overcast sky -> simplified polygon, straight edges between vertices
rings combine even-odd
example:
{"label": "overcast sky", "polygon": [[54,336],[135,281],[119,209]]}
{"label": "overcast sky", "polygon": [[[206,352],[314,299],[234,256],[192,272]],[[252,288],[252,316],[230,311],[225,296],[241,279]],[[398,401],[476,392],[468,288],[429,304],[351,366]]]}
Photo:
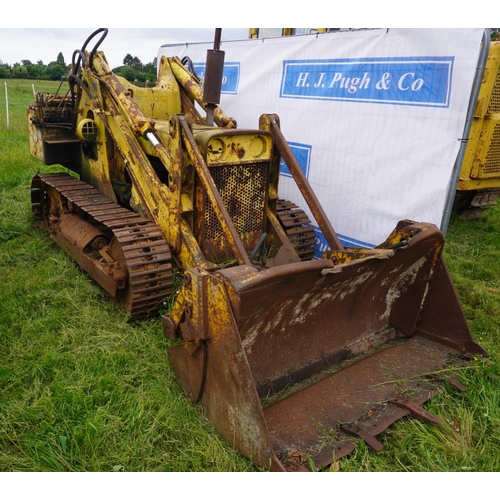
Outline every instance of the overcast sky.
{"label": "overcast sky", "polygon": [[[45,64],[55,60],[61,51],[66,63],[70,63],[74,50],[80,49],[87,38],[96,28],[81,28],[93,22],[105,27],[114,26],[101,46],[112,68],[121,65],[126,54],[138,57],[144,65],[156,57],[160,46],[169,43],[192,42],[213,42],[214,28],[205,28],[210,25],[227,26],[241,25],[267,27],[286,26],[305,26],[398,27],[424,27],[431,28],[484,26],[490,22],[489,9],[452,9],[433,0],[420,0],[403,8],[400,0],[357,0],[353,2],[325,2],[321,0],[287,0],[286,4],[270,0],[234,1],[226,4],[210,2],[206,0],[148,2],[126,4],[108,0],[99,0],[91,3],[79,2],[56,4],[45,3],[38,0],[20,0],[5,5],[0,15],[0,61],[11,64],[29,59],[33,64],[40,60]],[[248,28],[222,28],[222,40],[244,39],[248,38]],[[188,26],[188,28],[154,28],[155,25],[164,26]],[[126,28],[132,26],[150,26],[146,28]]]}
{"label": "overcast sky", "polygon": [[[0,60],[4,63],[12,64],[24,60],[29,60],[34,64],[40,60],[46,65],[55,60],[61,51],[66,63],[70,65],[73,53],[76,49],[80,49],[90,34],[98,28],[75,28],[69,29],[43,28],[0,28]],[[214,34],[214,28],[109,28],[108,35],[99,47],[105,54],[109,64],[112,68],[122,65],[123,59],[128,53],[140,59],[145,64],[153,61],[156,56],[161,45],[170,43],[191,42],[213,42]],[[248,28],[223,28],[222,33],[222,40],[244,39],[248,37]],[[88,49],[93,48],[94,43],[98,41],[98,36],[89,44]]]}

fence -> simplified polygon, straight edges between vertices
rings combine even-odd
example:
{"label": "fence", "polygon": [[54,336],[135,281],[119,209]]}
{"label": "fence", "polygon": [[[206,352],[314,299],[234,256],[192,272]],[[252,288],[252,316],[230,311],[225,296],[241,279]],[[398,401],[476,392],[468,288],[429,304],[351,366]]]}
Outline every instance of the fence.
{"label": "fence", "polygon": [[0,128],[10,129],[11,123],[11,112],[13,108],[15,109],[20,106],[27,108],[34,100],[36,92],[53,93],[57,90],[60,82],[44,81],[28,81],[21,83],[16,80],[3,82],[4,91],[0,93]]}

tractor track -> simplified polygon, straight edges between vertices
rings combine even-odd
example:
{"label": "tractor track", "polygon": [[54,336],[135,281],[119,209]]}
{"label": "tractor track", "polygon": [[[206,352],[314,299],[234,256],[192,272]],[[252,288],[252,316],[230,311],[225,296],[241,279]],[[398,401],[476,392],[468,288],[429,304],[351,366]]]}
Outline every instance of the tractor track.
{"label": "tractor track", "polygon": [[314,257],[315,237],[314,230],[306,213],[295,204],[287,200],[279,199],[277,202],[277,216],[289,239],[302,261],[310,260]]}
{"label": "tractor track", "polygon": [[[51,233],[57,229],[59,212],[71,212],[96,227],[109,237],[110,242],[115,237],[115,247],[121,248],[121,256],[118,260],[119,265],[126,268],[127,279],[124,288],[119,291],[118,300],[130,314],[132,320],[148,316],[162,308],[165,301],[172,292],[173,282],[172,255],[159,227],[150,220],[113,202],[93,187],[65,173],[41,174],[34,177],[32,183],[32,208],[34,215]],[[47,192],[51,189],[55,190],[59,199],[57,208],[51,205],[54,195],[48,196]]]}

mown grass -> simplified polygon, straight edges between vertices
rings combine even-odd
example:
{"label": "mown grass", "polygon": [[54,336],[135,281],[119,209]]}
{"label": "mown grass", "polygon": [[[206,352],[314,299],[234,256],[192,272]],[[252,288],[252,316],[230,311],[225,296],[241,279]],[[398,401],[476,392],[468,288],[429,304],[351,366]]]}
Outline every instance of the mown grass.
{"label": "mown grass", "polygon": [[[30,86],[16,88],[9,80],[9,101],[23,103],[11,108],[9,131],[0,105],[0,340],[0,471],[253,471],[258,470],[217,436],[202,406],[188,403],[168,363],[160,321],[153,319],[133,324],[127,323],[127,317],[112,300],[75,267],[71,261],[35,224],[31,216],[29,184],[32,176],[38,172],[59,171],[59,167],[47,167],[29,156],[25,110],[32,97]],[[386,448],[377,455],[360,443],[356,450],[339,464],[340,471],[500,471],[500,365],[499,361],[500,293],[500,207],[494,207],[479,221],[451,220],[445,255],[474,337],[490,352],[490,360],[479,360],[460,373],[460,380],[470,388],[465,394],[446,386],[425,407],[443,419],[444,425],[436,426],[409,419],[398,422],[379,437]]]}

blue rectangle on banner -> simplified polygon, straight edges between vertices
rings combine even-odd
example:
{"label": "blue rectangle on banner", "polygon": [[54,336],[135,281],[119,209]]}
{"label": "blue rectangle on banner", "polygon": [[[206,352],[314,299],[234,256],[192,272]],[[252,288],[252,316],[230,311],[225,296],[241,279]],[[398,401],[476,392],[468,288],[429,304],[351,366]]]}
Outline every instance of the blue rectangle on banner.
{"label": "blue rectangle on banner", "polygon": [[[222,82],[221,93],[224,94],[237,94],[240,72],[240,62],[225,62],[224,65]],[[203,80],[205,75],[206,63],[193,63],[195,70],[200,78]]]}
{"label": "blue rectangle on banner", "polygon": [[448,107],[451,89],[454,57],[412,57],[318,60],[283,60],[283,71],[280,92],[280,97],[285,98],[345,101],[433,107]]}
{"label": "blue rectangle on banner", "polygon": [[[289,142],[288,144],[306,178],[308,178],[312,146],[304,144]],[[283,158],[281,158],[280,165],[280,174],[288,177],[292,177],[292,176]]]}

